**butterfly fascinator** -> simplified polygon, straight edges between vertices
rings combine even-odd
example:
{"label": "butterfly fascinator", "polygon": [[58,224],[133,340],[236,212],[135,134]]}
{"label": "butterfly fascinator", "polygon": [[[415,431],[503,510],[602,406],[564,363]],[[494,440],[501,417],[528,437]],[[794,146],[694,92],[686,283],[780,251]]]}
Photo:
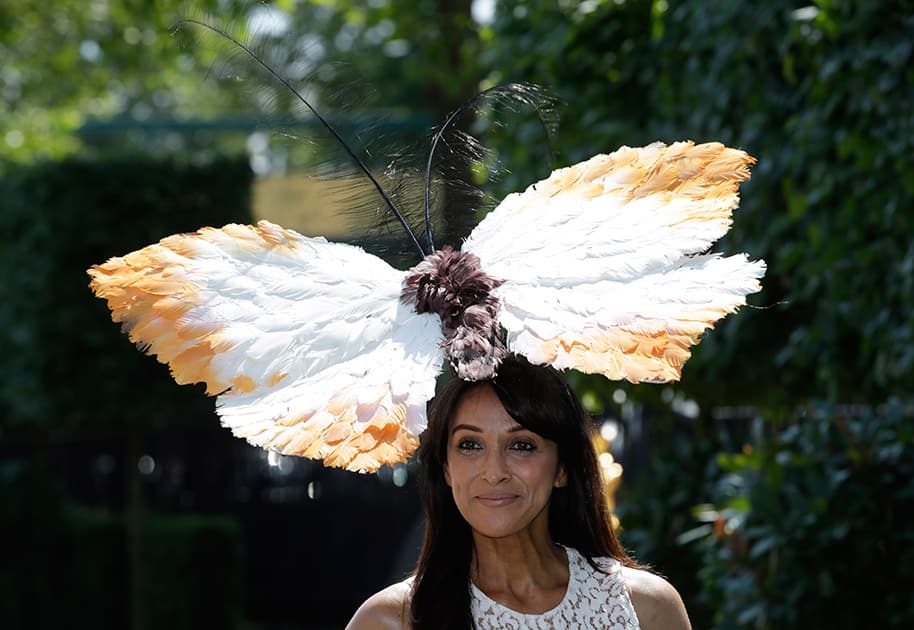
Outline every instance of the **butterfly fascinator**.
{"label": "butterfly fascinator", "polygon": [[[403,271],[356,246],[305,236],[267,221],[252,226],[234,224],[177,235],[89,269],[90,286],[138,347],[167,365],[178,384],[204,383],[223,425],[252,444],[282,453],[323,460],[326,465],[367,473],[409,458],[426,426],[426,408],[446,360],[463,380],[491,379],[508,353],[521,355],[531,362],[634,382],[675,382],[699,337],[758,290],[766,265],[743,254],[724,256],[707,250],[730,229],[740,182],[747,179],[754,159],[743,151],[714,143],[681,142],[615,150],[559,170],[521,192],[508,195],[475,228],[459,248],[434,248],[426,204],[427,245],[424,249],[394,205],[388,204],[423,258],[413,268]],[[354,154],[350,153],[383,196],[383,188]],[[452,117],[433,136],[433,147]],[[235,43],[260,63],[253,50]],[[297,91],[296,96],[319,116]]]}

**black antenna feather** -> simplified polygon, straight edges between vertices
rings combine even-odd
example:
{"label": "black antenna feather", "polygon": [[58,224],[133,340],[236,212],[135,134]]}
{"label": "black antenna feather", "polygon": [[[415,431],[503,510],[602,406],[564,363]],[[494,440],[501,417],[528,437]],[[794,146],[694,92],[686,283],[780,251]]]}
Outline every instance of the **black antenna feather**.
{"label": "black antenna feather", "polygon": [[[427,246],[430,253],[435,250],[431,226],[431,201],[430,197],[431,181],[431,173],[436,150],[440,141],[445,137],[445,133],[458,117],[468,111],[476,111],[486,102],[493,99],[505,102],[515,101],[533,108],[546,134],[548,146],[552,146],[551,127],[548,111],[554,101],[541,86],[525,83],[508,83],[486,89],[466,101],[448,115],[442,124],[433,135],[425,170],[424,189],[424,218]],[[470,147],[473,142],[473,137],[467,137],[465,143]]]}
{"label": "black antenna feather", "polygon": [[224,38],[246,54],[269,73],[269,75],[290,91],[301,103],[305,105],[320,123],[339,143],[356,165],[369,179],[378,193],[409,236],[421,259],[427,255],[403,216],[379,182],[364,162],[352,149],[337,131],[290,82],[259,56],[256,52],[233,36],[217,27],[204,21],[192,18],[182,18],[172,25],[173,32],[185,25],[202,27]]}

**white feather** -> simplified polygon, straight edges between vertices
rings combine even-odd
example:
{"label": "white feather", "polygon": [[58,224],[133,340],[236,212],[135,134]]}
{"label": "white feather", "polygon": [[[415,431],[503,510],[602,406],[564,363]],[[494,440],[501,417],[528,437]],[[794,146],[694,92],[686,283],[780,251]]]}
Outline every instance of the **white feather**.
{"label": "white feather", "polygon": [[381,464],[404,460],[417,443],[417,437],[425,425],[425,403],[432,397],[442,361],[440,321],[436,315],[419,315],[399,301],[404,274],[357,247],[306,237],[263,221],[257,227],[232,225],[174,237],[91,270],[95,292],[108,299],[115,319],[126,323],[132,338],[168,364],[178,382],[206,382],[210,393],[220,393],[216,406],[224,425],[253,443],[287,453],[323,458],[331,464],[358,470],[374,470]]}
{"label": "white feather", "polygon": [[749,262],[745,256],[699,256],[729,229],[732,209],[737,203],[737,183],[748,176],[749,155],[715,144],[678,143],[669,147],[657,144],[641,149],[625,148],[558,171],[519,194],[510,195],[476,227],[462,248],[477,255],[486,274],[504,282],[495,292],[499,301],[498,320],[507,332],[508,348],[538,363],[601,373],[610,378],[637,381],[676,380],[691,344],[718,319],[745,303],[745,296],[761,289],[758,280],[764,273],[764,262]]}

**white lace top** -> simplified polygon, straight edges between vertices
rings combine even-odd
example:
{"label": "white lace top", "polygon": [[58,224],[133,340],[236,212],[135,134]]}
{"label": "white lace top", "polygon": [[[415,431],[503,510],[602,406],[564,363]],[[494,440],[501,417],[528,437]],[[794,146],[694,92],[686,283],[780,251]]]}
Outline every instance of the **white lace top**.
{"label": "white lace top", "polygon": [[551,629],[572,629],[639,630],[640,628],[629,594],[622,577],[621,565],[617,560],[608,558],[596,558],[595,562],[604,572],[595,570],[580,553],[573,549],[566,547],[570,576],[565,596],[555,608],[540,614],[525,614],[510,609],[489,598],[471,582],[471,608],[477,630],[526,629],[546,630]]}

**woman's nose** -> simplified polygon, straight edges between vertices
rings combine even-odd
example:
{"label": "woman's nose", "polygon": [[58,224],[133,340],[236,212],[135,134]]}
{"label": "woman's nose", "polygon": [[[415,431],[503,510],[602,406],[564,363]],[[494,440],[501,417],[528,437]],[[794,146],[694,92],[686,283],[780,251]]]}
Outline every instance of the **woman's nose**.
{"label": "woman's nose", "polygon": [[497,449],[492,449],[487,454],[484,461],[484,468],[482,472],[482,478],[489,483],[493,485],[497,484],[509,478],[510,474],[505,459],[505,455]]}

